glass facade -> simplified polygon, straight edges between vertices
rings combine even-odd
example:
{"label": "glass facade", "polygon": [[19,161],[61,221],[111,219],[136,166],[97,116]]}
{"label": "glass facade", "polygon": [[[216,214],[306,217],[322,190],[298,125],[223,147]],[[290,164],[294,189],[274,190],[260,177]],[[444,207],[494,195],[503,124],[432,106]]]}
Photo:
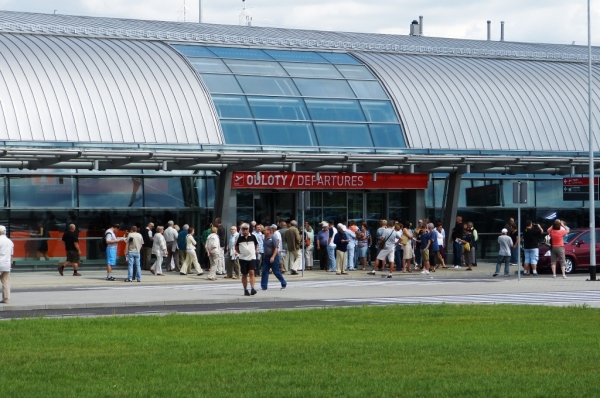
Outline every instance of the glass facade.
{"label": "glass facade", "polygon": [[235,145],[353,147],[370,148],[374,147],[391,148],[405,148],[406,144],[400,122],[388,96],[380,83],[366,67],[348,54],[301,51],[267,50],[186,45],[172,45],[188,58],[193,67],[199,72],[212,97],[220,120],[226,144]]}
{"label": "glass facade", "polygon": [[[410,191],[374,192],[339,191],[319,192],[311,192],[311,208],[305,212],[305,218],[313,228],[319,229],[318,225],[322,220],[346,223],[352,220],[359,223],[365,220],[372,230],[376,230],[380,219],[408,221],[415,225],[418,218],[426,217],[433,221],[441,219],[445,208],[448,189],[448,176],[434,174],[428,188],[424,193],[425,214],[415,215],[410,212]],[[510,217],[517,219],[517,205],[512,203],[513,195],[513,183],[517,181],[516,176],[472,175],[462,178],[459,199],[458,214],[462,216],[465,222],[473,222],[479,234],[477,249],[478,258],[494,259],[498,253],[497,238]],[[571,228],[584,228],[589,225],[588,202],[564,202],[562,196],[562,177],[551,177],[547,175],[532,176],[519,176],[521,182],[528,182],[528,203],[521,208],[521,221],[531,220],[547,229],[555,218],[565,219]],[[273,220],[282,220],[300,219],[302,213],[298,208],[296,193],[269,193],[254,191],[237,191],[238,209],[238,222],[255,220],[264,224],[271,224]],[[476,206],[467,206],[467,189],[486,185],[495,185],[499,196],[499,205],[481,203]],[[596,223],[600,226],[600,220],[597,216]],[[600,202],[596,202],[596,207],[600,208]]]}
{"label": "glass facade", "polygon": [[[90,173],[79,175],[62,174],[54,170],[54,174],[38,175],[14,172],[0,178],[0,187],[3,192],[4,207],[0,212],[0,225],[7,226],[7,233],[15,245],[14,259],[18,267],[55,267],[56,262],[65,258],[66,254],[61,238],[68,225],[72,223],[76,225],[79,236],[83,259],[86,264],[105,265],[105,254],[99,249],[99,243],[106,229],[113,223],[121,224],[120,234],[135,224],[140,229],[152,221],[157,225],[165,225],[170,219],[181,225],[185,223],[195,227],[200,234],[213,219],[216,180],[213,175],[182,176],[148,175],[120,176],[112,174],[101,176]],[[119,256],[123,256],[124,244],[119,246]]]}

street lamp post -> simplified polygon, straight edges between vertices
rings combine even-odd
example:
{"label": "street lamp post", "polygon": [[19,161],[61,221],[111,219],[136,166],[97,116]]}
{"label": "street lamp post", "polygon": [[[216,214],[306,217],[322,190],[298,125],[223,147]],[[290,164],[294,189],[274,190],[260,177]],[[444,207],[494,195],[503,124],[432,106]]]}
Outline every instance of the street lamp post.
{"label": "street lamp post", "polygon": [[591,35],[591,0],[587,1],[588,8],[587,12],[588,24],[588,107],[588,127],[589,149],[589,216],[590,220],[589,224],[590,228],[590,281],[596,281],[596,255],[595,212],[595,198],[594,157],[592,117],[592,58]]}

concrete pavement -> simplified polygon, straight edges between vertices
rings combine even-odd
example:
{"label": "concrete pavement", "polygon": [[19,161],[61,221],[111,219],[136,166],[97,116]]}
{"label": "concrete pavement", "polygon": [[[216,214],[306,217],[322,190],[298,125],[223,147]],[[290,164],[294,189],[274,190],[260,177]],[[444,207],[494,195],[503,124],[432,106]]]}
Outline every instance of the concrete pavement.
{"label": "concrete pavement", "polygon": [[[167,273],[164,277],[155,276],[143,270],[142,282],[125,283],[126,271],[121,270],[112,271],[117,280],[113,282],[105,281],[105,271],[80,269],[82,277],[74,277],[69,269],[65,269],[65,276],[60,276],[56,270],[14,272],[12,276],[12,291],[10,304],[1,304],[0,311],[33,310],[143,306],[169,306],[280,301],[349,300],[368,300],[419,297],[537,293],[566,292],[582,292],[600,289],[600,283],[586,282],[589,274],[581,273],[564,278],[552,279],[551,274],[522,277],[520,283],[514,273],[509,277],[492,277],[495,265],[481,262],[473,271],[441,269],[427,276],[419,273],[395,273],[392,279],[385,278],[386,272],[378,272],[376,276],[370,276],[364,271],[356,271],[343,275],[314,270],[305,272],[305,276],[284,275],[289,287],[282,291],[278,282],[271,274],[268,291],[261,291],[259,280],[256,284],[257,295],[249,297],[244,296],[241,281],[221,278],[216,281],[208,281],[205,276],[182,276],[174,272]],[[600,295],[597,302],[594,297],[584,302],[591,306],[600,307]]]}

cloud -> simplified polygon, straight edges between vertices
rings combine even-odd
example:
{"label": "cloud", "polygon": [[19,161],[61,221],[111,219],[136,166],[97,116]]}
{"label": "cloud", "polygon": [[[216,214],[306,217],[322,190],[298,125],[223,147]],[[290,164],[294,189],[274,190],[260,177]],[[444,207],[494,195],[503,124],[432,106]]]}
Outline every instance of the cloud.
{"label": "cloud", "polygon": [[[489,0],[485,2],[478,0],[423,0],[419,1],[397,0],[306,0],[299,2],[288,0],[248,0],[247,5],[253,17],[253,25],[258,26],[399,34],[408,34],[410,22],[422,14],[425,18],[424,33],[428,36],[486,40],[486,20],[492,20],[492,39],[499,40],[500,21],[506,21],[506,39],[510,41],[556,43],[570,44],[573,40],[578,44],[587,44],[587,11],[585,2],[576,3],[566,0],[531,0],[527,2],[516,0]],[[111,17],[182,21],[183,0],[0,0],[0,9],[8,10],[51,13],[55,8],[60,13]],[[204,21],[211,23],[238,24],[238,17],[242,9],[242,0],[202,0]],[[185,0],[189,11],[187,20],[198,21],[198,0]],[[600,24],[592,30],[594,43],[600,43]],[[595,6],[592,22],[600,21],[600,9]]]}

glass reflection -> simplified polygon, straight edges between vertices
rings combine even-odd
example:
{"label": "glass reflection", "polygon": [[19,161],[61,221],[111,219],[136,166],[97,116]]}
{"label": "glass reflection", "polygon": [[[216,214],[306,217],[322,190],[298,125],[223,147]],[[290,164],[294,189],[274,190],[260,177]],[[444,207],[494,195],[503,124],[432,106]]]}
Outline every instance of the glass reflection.
{"label": "glass reflection", "polygon": [[260,145],[255,124],[251,121],[242,121],[222,120],[221,123],[225,140],[226,143],[230,145],[234,144]]}
{"label": "glass reflection", "polygon": [[281,66],[277,62],[242,60],[225,60],[225,62],[232,72],[238,74],[253,74],[265,76],[287,76],[287,74]]}
{"label": "glass reflection", "polygon": [[190,202],[191,197],[186,201],[184,197],[183,187],[182,186],[183,178],[144,178],[144,185],[145,207],[184,207],[194,205]]}
{"label": "glass reflection", "polygon": [[293,80],[303,96],[312,97],[348,98],[355,98],[356,96],[346,81],[342,80],[307,79],[303,78],[294,78]]}
{"label": "glass reflection", "polygon": [[314,125],[319,143],[320,146],[343,147],[373,147],[373,145],[369,131],[366,125],[352,124],[345,124],[331,123],[327,124],[315,123]]}
{"label": "glass reflection", "polygon": [[142,197],[143,189],[142,178],[130,177],[128,178],[79,178],[79,193],[80,207],[143,207],[143,202]]}
{"label": "glass reflection", "polygon": [[305,101],[307,107],[310,113],[312,120],[335,121],[365,121],[362,111],[357,100],[348,100],[310,99],[306,98]]}
{"label": "glass reflection", "polygon": [[255,118],[260,119],[274,119],[297,120],[305,120],[309,119],[309,115],[302,99],[298,98],[281,98],[259,97],[248,97],[248,101],[249,103]]}
{"label": "glass reflection", "polygon": [[291,79],[287,78],[250,76],[238,76],[238,80],[243,89],[246,94],[279,95],[294,96],[298,96],[299,94]]}
{"label": "glass reflection", "polygon": [[252,114],[244,96],[234,96],[214,95],[213,100],[219,117],[224,118],[252,118]]}
{"label": "glass reflection", "polygon": [[260,138],[262,145],[302,146],[312,146],[316,145],[316,139],[311,123],[277,122],[256,122],[258,129]]}
{"label": "glass reflection", "polygon": [[77,207],[76,198],[75,180],[74,177],[56,175],[52,176],[44,175],[45,176],[22,177],[10,177],[10,207]]}

